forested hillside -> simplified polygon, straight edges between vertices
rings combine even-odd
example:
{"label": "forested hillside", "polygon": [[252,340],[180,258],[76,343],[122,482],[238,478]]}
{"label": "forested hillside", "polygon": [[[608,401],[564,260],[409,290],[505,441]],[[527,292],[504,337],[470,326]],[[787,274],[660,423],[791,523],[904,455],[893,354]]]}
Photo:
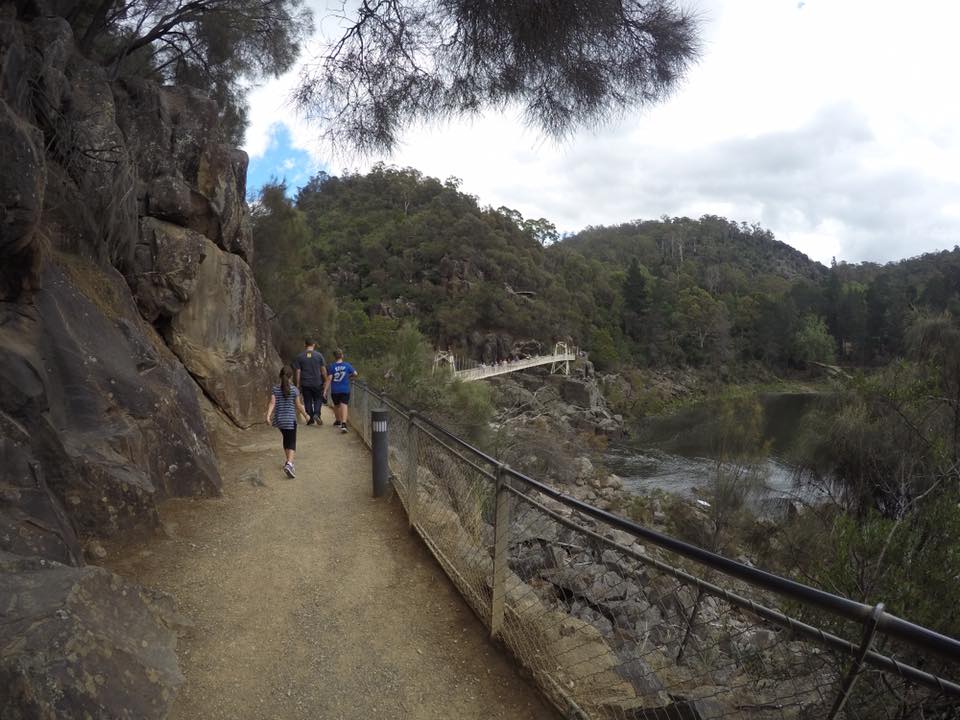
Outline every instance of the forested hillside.
{"label": "forested hillside", "polygon": [[749,274],[772,275],[787,279],[804,278],[815,281],[824,278],[825,268],[794,248],[775,239],[772,233],[758,225],[738,224],[717,216],[705,216],[698,222],[686,218],[639,221],[608,227],[590,227],[564,241],[565,245],[591,257],[610,263],[625,265],[634,259],[650,268],[679,269],[690,260],[698,273],[701,284],[712,289],[744,289]]}
{"label": "forested hillside", "polygon": [[459,190],[456,178],[441,182],[413,170],[378,166],[369,173],[334,177],[321,172],[291,200],[282,185],[264,187],[254,218],[258,278],[294,349],[300,334],[318,334],[324,342],[352,344],[354,353],[374,354],[404,319],[414,321],[434,346],[479,355],[483,337],[493,333],[516,340],[535,339],[545,344],[564,337],[587,349],[600,368],[616,365],[801,368],[808,361],[880,364],[904,353],[904,329],[912,313],[960,309],[960,252],[956,249],[883,266],[836,264],[829,269],[774,238],[769,230],[712,216],[641,221],[610,227],[592,227],[561,241],[548,219],[526,220],[510,208],[491,208]]}
{"label": "forested hillside", "polygon": [[[537,236],[544,228],[538,223],[524,222],[513,212],[480,207],[476,199],[458,191],[456,180],[440,181],[422,176],[418,171],[379,167],[369,174],[335,177],[319,174],[290,201],[281,187],[265,187],[254,215],[255,239],[260,256],[255,267],[270,304],[294,334],[315,333],[331,343],[335,338],[344,344],[363,345],[363,327],[370,323],[385,333],[408,317],[438,346],[468,346],[471,333],[508,332],[514,336],[547,339],[560,332],[578,335],[589,329],[590,318],[583,320],[566,299],[562,280],[553,272]],[[599,287],[588,293],[586,311],[597,307],[600,292],[615,296],[614,287]]]}

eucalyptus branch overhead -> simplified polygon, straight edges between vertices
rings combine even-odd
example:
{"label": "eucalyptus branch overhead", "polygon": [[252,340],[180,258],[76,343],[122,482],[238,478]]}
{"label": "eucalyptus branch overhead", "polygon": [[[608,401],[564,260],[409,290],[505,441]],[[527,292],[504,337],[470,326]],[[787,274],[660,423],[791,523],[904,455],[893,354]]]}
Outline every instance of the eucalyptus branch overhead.
{"label": "eucalyptus branch overhead", "polygon": [[670,0],[364,0],[349,18],[342,9],[343,32],[303,73],[294,98],[301,111],[319,124],[324,138],[338,148],[368,152],[393,149],[408,126],[419,120],[446,119],[516,105],[527,123],[557,138],[666,99],[699,53],[698,20]]}

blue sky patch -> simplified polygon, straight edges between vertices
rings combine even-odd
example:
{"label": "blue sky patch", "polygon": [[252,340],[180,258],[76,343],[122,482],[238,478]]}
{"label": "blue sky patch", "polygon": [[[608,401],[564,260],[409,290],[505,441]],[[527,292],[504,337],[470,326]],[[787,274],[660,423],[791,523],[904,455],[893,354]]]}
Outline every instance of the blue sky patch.
{"label": "blue sky patch", "polygon": [[285,124],[277,122],[270,127],[270,140],[266,151],[262,156],[250,158],[247,176],[247,189],[248,199],[253,199],[257,197],[263,185],[271,181],[286,180],[288,195],[292,197],[300,187],[306,184],[313,175],[327,167],[325,164],[317,165],[303,149],[293,147],[289,129]]}

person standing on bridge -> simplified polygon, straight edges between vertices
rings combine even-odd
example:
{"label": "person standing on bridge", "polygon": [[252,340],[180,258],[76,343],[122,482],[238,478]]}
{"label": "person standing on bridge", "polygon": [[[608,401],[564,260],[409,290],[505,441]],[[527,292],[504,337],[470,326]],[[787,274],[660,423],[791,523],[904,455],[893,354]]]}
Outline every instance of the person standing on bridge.
{"label": "person standing on bridge", "polygon": [[291,382],[291,370],[285,365],[279,372],[279,384],[273,387],[266,415],[267,422],[272,424],[280,430],[285,454],[285,462],[282,469],[289,479],[295,478],[294,460],[296,448],[296,440],[297,418],[298,414],[307,419],[307,413],[298,390]]}
{"label": "person standing on bridge", "polygon": [[347,433],[348,410],[350,394],[350,381],[359,375],[349,363],[345,361],[343,351],[338,349],[334,352],[335,361],[327,369],[327,377],[325,390],[329,391],[329,396],[334,406],[335,420],[334,426],[340,428],[341,433]]}
{"label": "person standing on bridge", "polygon": [[322,425],[321,408],[325,402],[324,393],[327,372],[324,356],[315,349],[315,341],[308,338],[305,342],[305,350],[298,355],[294,361],[293,365],[295,376],[294,382],[301,391],[308,418],[307,425]]}

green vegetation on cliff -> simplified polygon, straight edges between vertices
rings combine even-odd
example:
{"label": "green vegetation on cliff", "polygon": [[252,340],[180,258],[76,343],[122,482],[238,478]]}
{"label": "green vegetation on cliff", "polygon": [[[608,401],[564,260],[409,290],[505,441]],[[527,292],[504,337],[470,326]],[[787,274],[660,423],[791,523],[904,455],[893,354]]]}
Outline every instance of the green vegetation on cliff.
{"label": "green vegetation on cliff", "polygon": [[87,58],[105,67],[116,77],[149,79],[164,84],[196,88],[215,100],[219,107],[221,129],[232,142],[241,144],[246,123],[246,90],[250,82],[269,76],[278,76],[288,70],[299,55],[301,44],[313,31],[312,14],[298,0],[83,0],[69,4],[63,15],[72,28],[77,50]]}

